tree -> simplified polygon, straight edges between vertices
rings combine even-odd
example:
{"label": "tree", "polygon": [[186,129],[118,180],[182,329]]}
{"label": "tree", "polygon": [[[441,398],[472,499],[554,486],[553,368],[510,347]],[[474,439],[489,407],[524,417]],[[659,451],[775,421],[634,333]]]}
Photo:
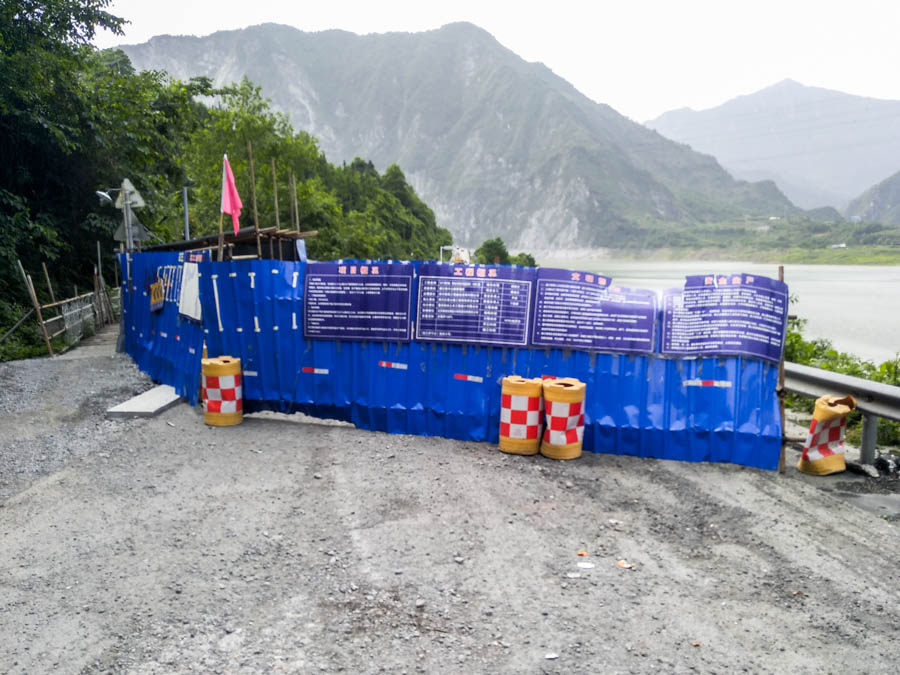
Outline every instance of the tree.
{"label": "tree", "polygon": [[538,267],[535,258],[530,253],[522,252],[510,258],[511,265],[512,264],[523,266]]}
{"label": "tree", "polygon": [[510,259],[509,254],[505,244],[500,237],[487,240],[475,251],[475,262],[479,264],[510,264]]}

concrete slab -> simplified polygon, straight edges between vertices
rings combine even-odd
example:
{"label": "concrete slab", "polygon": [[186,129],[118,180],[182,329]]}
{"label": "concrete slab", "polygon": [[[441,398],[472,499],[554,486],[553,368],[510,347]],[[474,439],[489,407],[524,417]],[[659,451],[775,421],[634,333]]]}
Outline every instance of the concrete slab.
{"label": "concrete slab", "polygon": [[174,388],[168,385],[159,385],[114,407],[107,410],[106,415],[110,418],[121,418],[152,417],[173,406],[181,400],[180,396],[176,394]]}

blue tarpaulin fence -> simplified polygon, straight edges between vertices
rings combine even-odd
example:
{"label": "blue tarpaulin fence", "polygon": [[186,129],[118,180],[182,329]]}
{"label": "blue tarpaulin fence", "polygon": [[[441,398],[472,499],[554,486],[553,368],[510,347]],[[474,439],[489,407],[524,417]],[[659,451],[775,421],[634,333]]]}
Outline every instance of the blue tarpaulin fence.
{"label": "blue tarpaulin fence", "polygon": [[[203,336],[211,355],[234,355],[242,359],[245,411],[269,409],[348,421],[363,429],[489,442],[498,441],[501,382],[504,375],[575,377],[587,384],[584,447],[587,451],[691,461],[724,462],[775,470],[781,449],[781,424],[776,387],[779,368],[773,363],[741,357],[666,358],[652,354],[596,353],[573,350],[414,342],[374,342],[303,339],[304,262],[253,261],[200,264],[200,294],[203,310],[203,330],[179,317],[168,301],[162,313],[151,313],[139,281],[143,275],[168,264],[176,254],[135,254],[133,299],[127,315],[132,318],[127,348],[142,370],[196,402]],[[170,340],[173,327],[181,340]]]}
{"label": "blue tarpaulin fence", "polygon": [[[122,322],[125,338],[125,350],[134,360],[140,369],[155,381],[170,385],[194,406],[198,401],[203,339],[203,330],[201,324],[179,317],[178,302],[184,254],[177,252],[148,252],[132,255],[131,268],[132,286],[129,293],[125,280],[122,286]],[[150,285],[158,279],[163,282],[166,301],[160,311],[150,311]],[[120,255],[121,270],[127,270],[126,255]]]}

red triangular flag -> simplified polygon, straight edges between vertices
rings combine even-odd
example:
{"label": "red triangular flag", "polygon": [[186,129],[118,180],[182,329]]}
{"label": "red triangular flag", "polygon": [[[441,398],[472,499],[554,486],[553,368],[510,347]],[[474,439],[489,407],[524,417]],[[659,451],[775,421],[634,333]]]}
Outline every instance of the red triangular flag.
{"label": "red triangular flag", "polygon": [[243,206],[236,187],[233,173],[228,161],[227,155],[223,155],[222,193],[221,206],[221,212],[231,214],[233,225],[235,235],[239,230],[239,217]]}

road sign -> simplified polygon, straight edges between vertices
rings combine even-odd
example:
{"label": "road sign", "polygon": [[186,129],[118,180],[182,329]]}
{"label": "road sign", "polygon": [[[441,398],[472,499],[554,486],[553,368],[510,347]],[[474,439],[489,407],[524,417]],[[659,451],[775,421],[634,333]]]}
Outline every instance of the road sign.
{"label": "road sign", "polygon": [[[131,213],[131,219],[132,233],[133,241],[146,241],[150,239],[150,234],[146,227],[138,219],[134,213]],[[113,237],[115,241],[127,242],[127,235],[124,222],[119,225]]]}
{"label": "road sign", "polygon": [[144,207],[145,203],[140,194],[134,187],[128,178],[122,180],[120,193],[115,202],[115,207],[119,209],[123,209],[125,205],[125,196],[127,195],[130,201],[131,209]]}

